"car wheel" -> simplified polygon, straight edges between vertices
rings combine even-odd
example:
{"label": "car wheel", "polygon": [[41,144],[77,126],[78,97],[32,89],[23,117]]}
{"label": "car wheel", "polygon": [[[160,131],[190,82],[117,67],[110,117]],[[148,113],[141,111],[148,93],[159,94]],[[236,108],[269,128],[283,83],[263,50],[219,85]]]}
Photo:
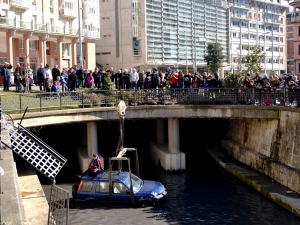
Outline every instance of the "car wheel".
{"label": "car wheel", "polygon": [[142,201],[138,204],[142,207],[147,207],[151,205],[152,204],[151,201]]}
{"label": "car wheel", "polygon": [[72,188],[72,196],[75,201],[77,199],[77,195],[78,185],[76,184],[77,185],[73,185]]}

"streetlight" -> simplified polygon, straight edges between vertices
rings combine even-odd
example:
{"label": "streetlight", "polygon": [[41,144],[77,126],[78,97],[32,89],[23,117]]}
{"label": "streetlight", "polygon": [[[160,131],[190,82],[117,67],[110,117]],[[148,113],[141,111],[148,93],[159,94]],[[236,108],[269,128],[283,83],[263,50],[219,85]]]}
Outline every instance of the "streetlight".
{"label": "streetlight", "polygon": [[82,54],[83,56],[82,49],[82,43],[81,28],[81,21],[80,8],[81,10],[80,4],[80,0],[78,0],[78,15],[79,31],[79,41],[80,55],[79,59],[80,63],[80,66],[83,66],[83,59]]}

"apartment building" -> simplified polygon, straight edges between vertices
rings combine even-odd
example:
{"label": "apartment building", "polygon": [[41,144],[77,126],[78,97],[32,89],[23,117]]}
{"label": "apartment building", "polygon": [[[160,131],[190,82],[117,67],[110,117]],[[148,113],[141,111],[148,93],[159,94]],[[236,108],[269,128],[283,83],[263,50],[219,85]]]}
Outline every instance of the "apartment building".
{"label": "apartment building", "polygon": [[248,45],[259,45],[266,54],[265,58],[262,60],[261,65],[263,69],[262,73],[269,73],[274,70],[278,74],[285,73],[287,68],[286,49],[286,11],[289,6],[288,2],[284,0],[229,0],[230,12],[230,59],[231,69],[239,70],[243,70],[244,68],[241,60],[243,56],[248,54],[248,51],[244,48]]}
{"label": "apartment building", "polygon": [[287,13],[286,16],[286,30],[287,48],[287,72],[290,73],[295,73],[294,58],[294,23],[291,21],[293,17],[293,13]]}
{"label": "apartment building", "polygon": [[[206,49],[207,43],[213,42],[217,42],[221,43],[224,49],[224,54],[228,57],[228,6],[226,0],[207,0],[205,1],[195,0],[100,0],[101,28],[101,41],[97,41],[96,48],[97,62],[102,65],[108,64],[116,69],[123,68],[129,68],[133,67],[142,69],[155,67],[161,70],[165,70],[169,66],[181,69],[187,69],[192,72],[197,70],[198,72],[202,71],[205,67],[204,57]],[[224,65],[228,65],[228,58],[225,59]]]}
{"label": "apartment building", "polygon": [[[29,63],[34,72],[38,68],[40,63],[48,63],[52,69],[56,64],[61,68],[67,68],[78,62],[77,48],[79,36],[78,5],[78,0],[0,0],[0,63],[9,62],[15,67],[17,63],[25,64]],[[82,35],[84,46],[83,56],[84,60],[84,67],[93,69],[95,66],[95,41],[100,38],[99,0],[80,0],[80,8]]]}
{"label": "apartment building", "polygon": [[295,0],[289,4],[292,6],[293,6],[293,12],[291,15],[290,21],[293,26],[293,44],[291,44],[293,49],[293,53],[292,58],[294,62],[294,73],[296,74],[300,74],[300,11],[299,13],[300,5],[300,0]]}

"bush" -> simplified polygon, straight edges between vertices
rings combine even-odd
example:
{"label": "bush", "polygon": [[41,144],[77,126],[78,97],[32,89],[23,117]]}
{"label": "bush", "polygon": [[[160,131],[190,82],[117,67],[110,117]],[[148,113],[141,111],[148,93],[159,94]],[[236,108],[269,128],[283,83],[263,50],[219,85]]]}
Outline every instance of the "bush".
{"label": "bush", "polygon": [[245,75],[242,73],[233,73],[229,74],[225,79],[224,82],[224,86],[227,87],[239,87],[242,83],[244,81]]}

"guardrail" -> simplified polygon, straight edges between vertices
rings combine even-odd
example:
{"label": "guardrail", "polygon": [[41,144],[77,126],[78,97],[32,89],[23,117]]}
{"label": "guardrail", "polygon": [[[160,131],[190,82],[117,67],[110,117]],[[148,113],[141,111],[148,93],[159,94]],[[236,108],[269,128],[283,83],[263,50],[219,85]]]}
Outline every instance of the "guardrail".
{"label": "guardrail", "polygon": [[47,93],[43,92],[39,93],[19,94],[4,94],[0,96],[0,100],[2,104],[2,109],[9,113],[22,113],[28,107],[29,111],[59,110],[77,108],[100,107],[110,107],[115,106],[118,101],[123,100],[128,106],[149,105],[167,105],[190,104],[198,104],[238,105],[245,105],[270,106],[274,105],[281,106],[300,106],[300,89],[276,89],[269,92],[262,89],[217,88],[213,88],[205,89],[201,88],[199,89],[164,89],[120,90],[112,91],[88,90],[76,92],[56,93]]}

